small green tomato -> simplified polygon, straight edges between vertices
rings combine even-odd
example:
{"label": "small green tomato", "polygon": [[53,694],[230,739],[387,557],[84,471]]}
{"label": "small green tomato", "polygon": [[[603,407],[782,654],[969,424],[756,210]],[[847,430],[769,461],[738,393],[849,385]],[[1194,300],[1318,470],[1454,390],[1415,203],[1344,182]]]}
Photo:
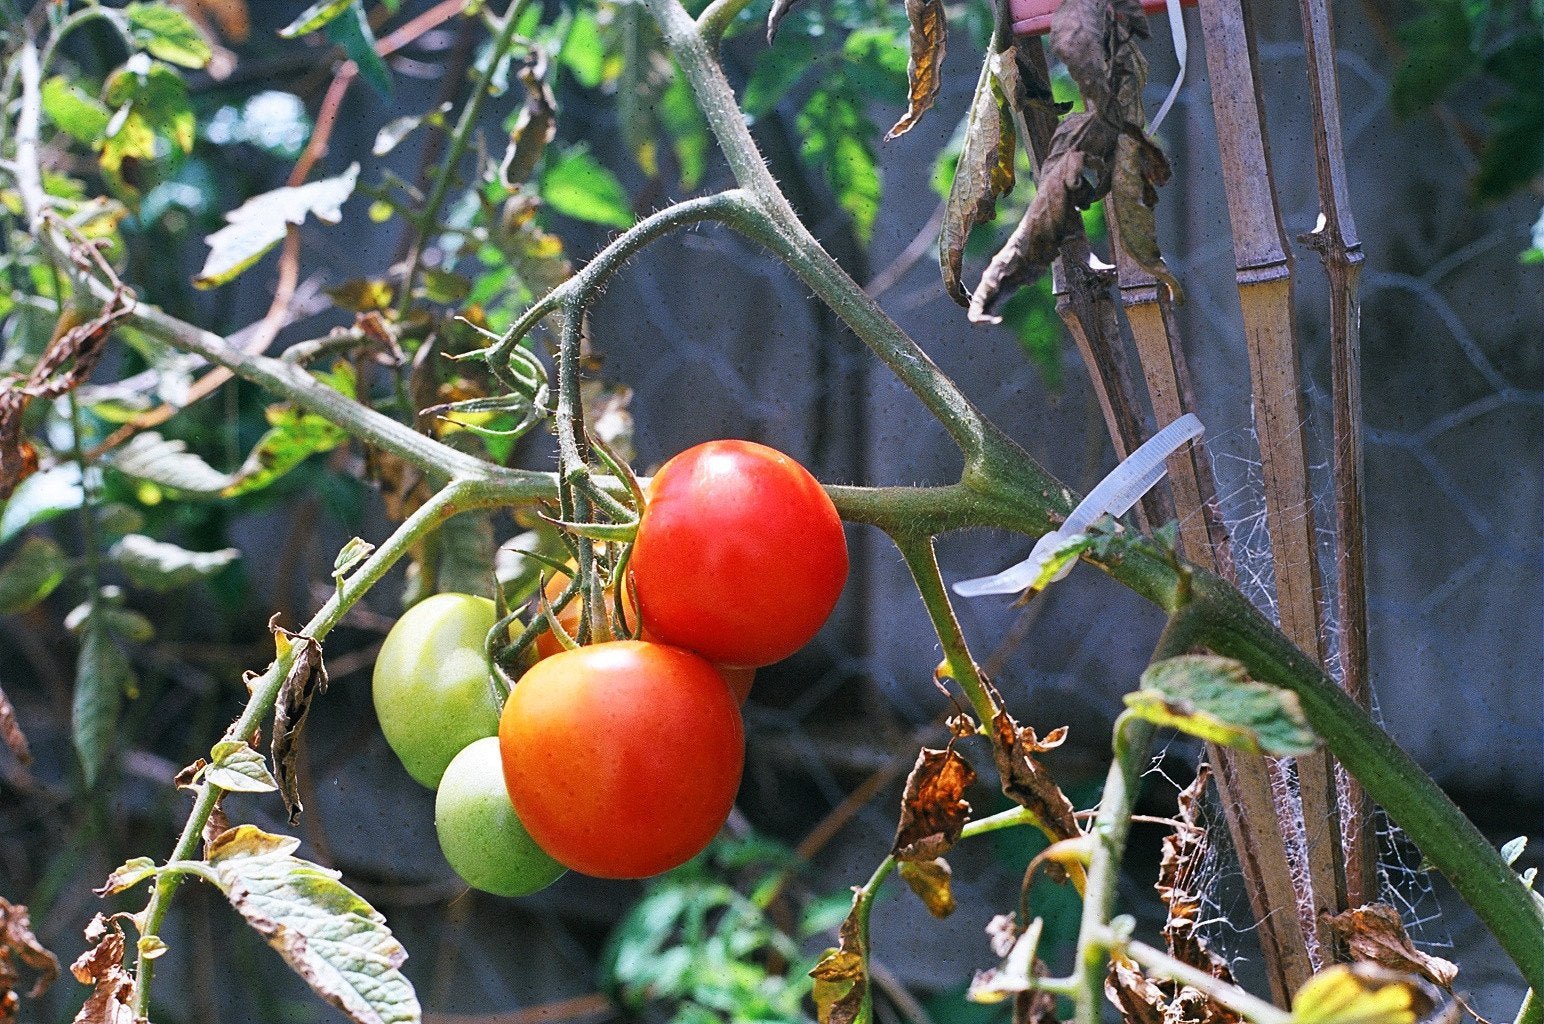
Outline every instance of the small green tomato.
{"label": "small green tomato", "polygon": [[437,791],[435,810],[436,829],[443,855],[460,877],[472,887],[495,895],[511,897],[528,895],[546,887],[566,872],[563,866],[546,854],[534,841],[518,819],[505,789],[498,739],[491,737],[475,741],[458,754],[446,770]]}
{"label": "small green tomato", "polygon": [[379,653],[373,675],[373,701],[384,736],[411,776],[422,785],[435,789],[454,756],[474,741],[497,734],[500,711],[484,650],[485,637],[497,621],[494,602],[479,596],[446,593],[428,597],[408,610],[391,629]]}

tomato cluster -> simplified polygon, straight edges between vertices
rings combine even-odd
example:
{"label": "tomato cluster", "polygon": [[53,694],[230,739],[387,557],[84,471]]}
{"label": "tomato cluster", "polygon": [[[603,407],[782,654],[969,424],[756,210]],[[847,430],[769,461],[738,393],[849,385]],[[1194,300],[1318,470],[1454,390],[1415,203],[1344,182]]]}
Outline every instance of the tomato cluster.
{"label": "tomato cluster", "polygon": [[[821,487],[799,463],[769,447],[741,441],[717,441],[695,447],[670,460],[650,482],[622,590],[623,619],[637,618],[637,639],[611,640],[576,648],[546,631],[533,644],[538,661],[519,678],[501,710],[484,647],[497,618],[493,602],[469,595],[441,593],[407,611],[387,636],[376,665],[373,686],[376,707],[387,741],[416,781],[436,789],[436,828],[446,860],[470,886],[500,895],[524,895],[546,887],[567,869],[605,878],[640,878],[666,871],[697,855],[720,830],[732,809],[745,758],[741,710],[756,669],[788,656],[808,642],[829,616],[845,581],[849,561],[839,515]],[[544,587],[545,601],[563,632],[578,631],[578,602],[554,609],[569,581],[558,573]]]}

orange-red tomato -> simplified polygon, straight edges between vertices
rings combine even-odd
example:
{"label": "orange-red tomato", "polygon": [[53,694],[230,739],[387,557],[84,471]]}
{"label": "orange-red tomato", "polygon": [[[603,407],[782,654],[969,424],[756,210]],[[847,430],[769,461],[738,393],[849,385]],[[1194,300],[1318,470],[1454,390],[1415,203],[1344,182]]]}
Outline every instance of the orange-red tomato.
{"label": "orange-red tomato", "polygon": [[537,844],[565,867],[601,878],[641,878],[660,873],[687,861],[707,846],[728,818],[740,780],[744,756],[743,725],[733,696],[714,666],[687,650],[641,641],[614,641],[562,652],[537,663],[518,681],[503,711],[499,735],[506,786],[517,815]]}
{"label": "orange-red tomato", "polygon": [[[544,594],[548,603],[552,605],[559,623],[570,637],[576,636],[579,626],[581,599],[577,596],[559,609],[556,604],[571,581],[569,576],[554,572],[544,588]],[[535,646],[537,658],[547,658],[565,649],[551,630],[545,630],[536,637]],[[623,603],[628,628],[636,630],[638,624],[637,613],[630,594],[624,588]],[[604,592],[607,613],[612,619],[612,627],[620,632],[622,624],[614,621],[613,589],[608,587]],[[573,569],[573,563],[570,559],[569,568]],[[538,608],[533,614],[541,614]]]}
{"label": "orange-red tomato", "polygon": [[687,648],[719,664],[752,668],[784,659],[808,642],[828,618],[846,581],[848,556],[840,517],[819,483],[791,457],[752,441],[713,441],[687,450],[666,463],[651,483],[629,564],[644,628],[654,640]]}

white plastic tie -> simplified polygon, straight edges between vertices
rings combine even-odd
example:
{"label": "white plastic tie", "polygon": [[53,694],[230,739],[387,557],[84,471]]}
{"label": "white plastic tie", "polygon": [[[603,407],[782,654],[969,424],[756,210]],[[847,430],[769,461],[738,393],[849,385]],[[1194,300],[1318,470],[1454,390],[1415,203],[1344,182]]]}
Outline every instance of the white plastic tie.
{"label": "white plastic tie", "polygon": [[1170,29],[1178,67],[1177,75],[1166,97],[1148,127],[1148,133],[1155,133],[1177,99],[1186,74],[1188,41],[1182,13],[1180,0],[1166,0]]}
{"label": "white plastic tie", "polygon": [[[1154,434],[1108,474],[1075,508],[1060,528],[1040,537],[1028,558],[994,575],[957,582],[952,589],[964,597],[1019,593],[1033,586],[1057,551],[1082,536],[1104,515],[1120,517],[1132,508],[1165,475],[1167,458],[1204,432],[1204,426],[1194,414],[1185,414]],[[1069,561],[1052,579],[1061,579],[1069,573],[1073,563]]]}

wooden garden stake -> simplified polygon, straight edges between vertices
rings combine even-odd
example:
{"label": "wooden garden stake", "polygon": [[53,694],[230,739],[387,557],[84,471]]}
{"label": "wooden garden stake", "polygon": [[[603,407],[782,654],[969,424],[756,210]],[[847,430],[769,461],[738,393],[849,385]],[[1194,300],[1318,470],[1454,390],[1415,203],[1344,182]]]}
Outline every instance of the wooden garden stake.
{"label": "wooden garden stake", "polygon": [[[1368,682],[1361,422],[1358,282],[1363,256],[1350,206],[1344,157],[1332,15],[1327,0],[1300,0],[1310,91],[1321,214],[1318,228],[1301,239],[1318,251],[1328,276],[1331,306],[1330,324],[1333,427],[1333,463],[1337,546],[1336,601],[1340,633],[1338,649],[1342,685],[1365,709],[1371,706]],[[1347,776],[1342,780],[1346,790],[1347,820],[1342,823],[1345,846],[1347,901],[1352,908],[1374,901],[1379,891],[1371,803],[1355,780]]]}
{"label": "wooden garden stake", "polygon": [[[1283,632],[1318,662],[1323,662],[1321,619],[1317,598],[1319,575],[1292,299],[1292,260],[1286,248],[1269,163],[1261,94],[1255,68],[1254,42],[1243,0],[1203,0],[1200,9],[1216,127],[1231,223],[1239,295],[1249,353],[1256,428],[1263,469],[1267,524],[1273,556],[1278,617]],[[1325,914],[1338,913],[1345,905],[1345,876],[1341,850],[1339,802],[1332,761],[1325,753],[1299,758],[1296,763],[1312,901],[1303,910],[1305,930],[1316,932],[1321,958],[1332,959],[1333,937],[1322,921]]]}

